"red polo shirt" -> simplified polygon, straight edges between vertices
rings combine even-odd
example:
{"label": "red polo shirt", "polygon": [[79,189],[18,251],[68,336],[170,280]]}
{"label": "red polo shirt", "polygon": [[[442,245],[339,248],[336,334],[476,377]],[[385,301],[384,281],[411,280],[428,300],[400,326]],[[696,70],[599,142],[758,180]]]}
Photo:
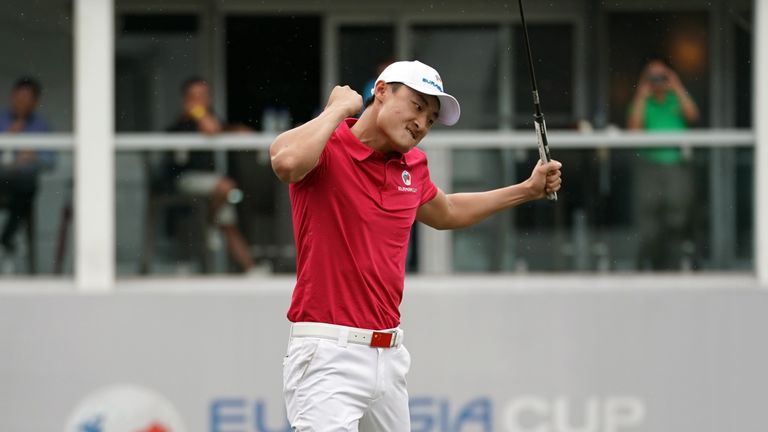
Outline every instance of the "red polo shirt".
{"label": "red polo shirt", "polygon": [[402,298],[407,246],[418,207],[434,198],[438,190],[430,179],[425,153],[416,148],[397,157],[389,158],[361,143],[349,129],[357,119],[347,119],[341,123],[329,139],[316,166],[305,178],[289,187],[297,255],[297,280],[287,318],[293,322],[318,322],[378,330],[398,327],[400,320],[399,307]]}

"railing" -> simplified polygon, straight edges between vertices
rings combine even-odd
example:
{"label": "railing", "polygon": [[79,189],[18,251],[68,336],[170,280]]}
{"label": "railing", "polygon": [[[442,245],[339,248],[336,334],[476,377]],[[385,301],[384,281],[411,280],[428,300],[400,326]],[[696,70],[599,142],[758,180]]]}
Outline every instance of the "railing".
{"label": "railing", "polygon": [[[550,146],[556,159],[559,151],[599,149],[623,149],[677,146],[685,148],[705,148],[714,149],[754,147],[755,135],[752,130],[739,130],[714,129],[710,130],[695,130],[677,133],[651,133],[605,130],[585,133],[574,131],[549,131]],[[429,153],[431,174],[437,184],[450,190],[452,181],[452,155],[454,150],[506,150],[535,149],[536,143],[534,131],[490,131],[434,130],[420,146]],[[276,134],[260,133],[207,136],[198,134],[128,133],[118,133],[115,139],[116,152],[127,152],[173,150],[213,150],[217,151],[266,150]],[[420,238],[421,262],[420,266],[422,273],[432,274],[449,272],[452,267],[452,233],[424,230]],[[50,134],[0,135],[0,152],[16,149],[49,149],[61,151],[75,151],[74,136],[70,134],[57,133]],[[765,249],[768,245],[756,245]],[[217,161],[227,160],[221,157]],[[762,186],[755,184],[755,189]]]}
{"label": "railing", "polygon": [[[548,137],[553,151],[560,149],[617,148],[636,147],[661,147],[673,145],[702,148],[709,147],[718,148],[740,146],[752,146],[755,141],[754,131],[739,129],[710,129],[706,130],[695,130],[677,133],[656,133],[630,132],[621,130],[588,132],[562,131],[548,131]],[[266,149],[277,135],[268,133],[228,134],[209,136],[198,134],[130,133],[118,133],[115,140],[117,151],[160,150],[182,149],[195,150],[243,150]],[[487,131],[450,131],[438,130],[430,133],[420,146],[426,149],[494,149],[535,148],[536,142],[533,131],[513,131],[509,132]],[[41,149],[74,150],[74,138],[70,133],[45,134],[0,135],[0,149]]]}

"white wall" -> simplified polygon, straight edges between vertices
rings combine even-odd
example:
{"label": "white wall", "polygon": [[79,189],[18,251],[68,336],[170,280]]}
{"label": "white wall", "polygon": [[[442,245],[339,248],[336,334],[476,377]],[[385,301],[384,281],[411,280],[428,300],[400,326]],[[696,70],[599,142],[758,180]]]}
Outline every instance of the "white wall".
{"label": "white wall", "polygon": [[[457,277],[409,280],[403,307],[405,340],[413,361],[409,381],[414,431],[599,432],[711,432],[761,430],[768,420],[764,408],[768,358],[768,296],[743,280],[704,282],[700,289],[668,289],[663,281],[651,279],[619,284],[620,279],[594,279],[592,289],[576,289],[568,278],[531,279]],[[34,294],[0,294],[0,430],[20,432],[59,431],[84,395],[106,385],[126,382],[148,387],[166,396],[181,413],[190,432],[285,430],[281,394],[281,363],[287,340],[286,311],[293,279],[272,280],[251,279],[239,289],[227,289],[210,282],[179,281],[180,291],[151,292],[134,286],[114,295]],[[212,405],[226,398],[244,404],[226,412],[245,417],[216,429],[211,425]],[[257,405],[263,409],[262,429],[253,425]],[[189,288],[208,284],[202,292]]]}

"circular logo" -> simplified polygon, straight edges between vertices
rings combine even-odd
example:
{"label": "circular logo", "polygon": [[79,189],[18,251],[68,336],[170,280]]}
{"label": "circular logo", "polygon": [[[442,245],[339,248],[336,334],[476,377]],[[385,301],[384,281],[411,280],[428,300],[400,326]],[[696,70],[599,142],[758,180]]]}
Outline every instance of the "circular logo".
{"label": "circular logo", "polygon": [[151,390],[133,385],[117,385],[95,391],[87,396],[77,407],[67,423],[66,432],[185,432],[180,416],[170,402],[163,396]]}
{"label": "circular logo", "polygon": [[402,179],[403,183],[407,186],[410,186],[411,184],[411,176],[409,172],[404,170],[402,173]]}

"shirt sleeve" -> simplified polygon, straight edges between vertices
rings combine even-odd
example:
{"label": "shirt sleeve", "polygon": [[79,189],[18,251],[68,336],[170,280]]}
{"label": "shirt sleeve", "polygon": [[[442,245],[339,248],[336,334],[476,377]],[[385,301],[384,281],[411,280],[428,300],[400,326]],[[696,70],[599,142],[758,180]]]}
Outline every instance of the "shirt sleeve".
{"label": "shirt sleeve", "polygon": [[327,168],[329,161],[331,149],[329,148],[331,145],[331,140],[329,139],[320,155],[317,165],[299,181],[294,184],[300,186],[311,184],[316,181],[316,180]]}

